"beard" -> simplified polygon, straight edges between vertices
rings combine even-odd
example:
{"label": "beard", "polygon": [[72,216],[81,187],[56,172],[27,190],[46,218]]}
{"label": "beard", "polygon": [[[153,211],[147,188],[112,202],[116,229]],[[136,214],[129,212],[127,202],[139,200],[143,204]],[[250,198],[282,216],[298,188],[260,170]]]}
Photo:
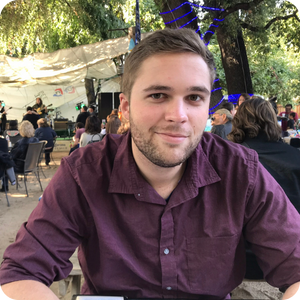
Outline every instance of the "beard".
{"label": "beard", "polygon": [[[150,133],[148,135],[141,131],[130,117],[130,125],[131,135],[134,142],[139,151],[151,162],[156,165],[160,167],[167,168],[171,168],[179,165],[186,161],[192,154],[202,138],[203,132],[198,136],[193,139],[186,147],[181,150],[181,154],[172,157],[172,149],[183,147],[180,145],[166,145],[164,150],[162,148],[164,143],[155,142],[154,137],[156,133],[154,132],[169,132],[178,133],[182,132],[182,128],[179,124],[171,125],[163,128],[156,126],[151,127],[147,133]],[[168,154],[168,149],[170,150]]]}

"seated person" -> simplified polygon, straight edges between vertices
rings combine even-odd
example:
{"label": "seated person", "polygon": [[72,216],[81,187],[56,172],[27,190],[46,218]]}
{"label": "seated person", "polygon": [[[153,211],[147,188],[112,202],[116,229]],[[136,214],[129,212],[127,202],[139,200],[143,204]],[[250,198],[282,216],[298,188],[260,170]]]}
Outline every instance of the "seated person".
{"label": "seated person", "polygon": [[40,116],[36,111],[35,112],[31,106],[28,106],[26,109],[27,111],[25,115],[23,117],[23,121],[26,120],[30,121],[33,125],[34,129],[37,129],[38,127],[37,122],[40,118]]}
{"label": "seated person", "polygon": [[227,140],[227,134],[231,132],[232,126],[231,120],[233,119],[233,115],[226,109],[222,108],[222,109],[217,110],[214,114],[211,120],[212,120],[211,125],[213,126],[211,130],[211,133],[215,134],[221,137],[226,140]]}
{"label": "seated person", "polygon": [[13,185],[15,184],[15,176],[13,168],[14,164],[14,163],[11,157],[8,153],[8,144],[6,139],[0,137],[0,177],[2,177],[3,175],[2,182],[2,187],[0,191],[2,192],[9,191],[8,185],[8,181],[7,177],[8,177]]}
{"label": "seated person", "polygon": [[119,117],[118,116],[118,109],[113,109],[110,114],[111,115],[107,115],[106,121],[108,122],[110,118],[110,117],[115,116]]}
{"label": "seated person", "polygon": [[[269,101],[256,97],[241,104],[232,122],[233,125],[231,133],[228,134],[228,139],[234,142],[255,150],[258,154],[259,160],[262,164],[279,184],[282,188],[291,202],[300,214],[300,151],[281,141],[281,129],[277,122],[277,117]],[[246,278],[253,279],[261,279],[262,275],[250,254],[246,261],[253,261],[248,264]]]}
{"label": "seated person", "polygon": [[30,143],[35,143],[40,141],[35,137],[34,136],[34,129],[32,123],[26,120],[20,124],[19,131],[22,138],[16,142],[11,151],[12,156],[15,163],[15,168],[14,166],[15,172],[23,173],[24,169],[24,161],[23,161],[26,157],[29,142]]}
{"label": "seated person", "polygon": [[232,114],[233,118],[236,113],[236,110],[234,104],[231,102],[223,102],[220,108],[223,108],[228,110],[228,111]]}
{"label": "seated person", "polygon": [[264,272],[267,281],[274,286],[287,289],[283,298],[299,299],[300,271],[300,217],[278,184],[259,162],[255,151],[220,138],[204,131],[209,110],[211,92],[215,77],[215,68],[212,55],[197,33],[193,29],[184,28],[176,30],[167,29],[155,31],[136,45],[126,59],[122,81],[122,92],[120,98],[123,116],[130,121],[130,130],[124,135],[108,134],[103,141],[77,150],[71,155],[63,158],[59,168],[43,193],[43,198],[20,229],[14,242],[6,249],[0,269],[0,290],[12,299],[49,300],[59,300],[48,287],[54,282],[67,277],[73,268],[70,259],[77,246],[80,265],[85,280],[81,291],[83,295],[126,296],[130,299],[152,298],[159,299],[190,299],[221,300],[230,299],[229,293],[242,282],[245,272],[245,240],[250,242]]}
{"label": "seated person", "polygon": [[45,161],[46,165],[49,165],[50,161],[50,154],[53,150],[54,144],[54,140],[56,137],[57,136],[55,131],[49,126],[46,119],[44,118],[42,118],[37,121],[38,127],[38,129],[36,129],[34,137],[35,136],[40,141],[45,140],[48,142],[47,143],[45,147]]}
{"label": "seated person", "polygon": [[18,128],[18,124],[17,120],[11,120],[9,123],[9,129],[4,132],[4,136],[5,138],[7,134],[8,135],[11,143],[12,145],[13,146],[18,140],[22,138],[19,132]]}
{"label": "seated person", "polygon": [[71,145],[71,149],[70,150],[69,155],[75,150],[79,148],[79,144],[80,138],[83,132],[85,132],[84,124],[80,122],[77,122],[75,125],[75,136],[73,138],[74,143]]}
{"label": "seated person", "polygon": [[298,120],[298,114],[296,112],[292,111],[292,104],[286,104],[285,109],[285,111],[280,113],[279,116],[283,116],[288,117],[290,113],[293,113],[291,112],[295,113],[294,121],[297,122]]}
{"label": "seated person", "polygon": [[101,126],[99,118],[97,116],[91,115],[86,119],[85,132],[83,132],[80,138],[80,147],[83,147],[92,142],[99,141],[104,137],[100,134],[101,128]]}
{"label": "seated person", "polygon": [[238,99],[238,100],[236,108],[238,108],[243,102],[251,99],[250,95],[246,93],[241,93]]}
{"label": "seated person", "polygon": [[295,120],[294,122],[295,117],[295,113],[293,112],[292,112],[288,115],[287,128],[288,129],[293,129],[294,131],[295,125]]}
{"label": "seated person", "polygon": [[106,125],[106,134],[117,134],[117,132],[120,126],[121,126],[121,122],[119,118],[117,117],[119,116],[113,115],[109,118],[109,120]]}

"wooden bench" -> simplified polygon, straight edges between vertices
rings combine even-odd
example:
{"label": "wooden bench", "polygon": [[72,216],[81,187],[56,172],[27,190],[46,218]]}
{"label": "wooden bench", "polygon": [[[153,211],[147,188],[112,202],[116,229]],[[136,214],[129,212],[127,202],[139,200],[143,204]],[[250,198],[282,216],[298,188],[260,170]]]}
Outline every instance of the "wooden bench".
{"label": "wooden bench", "polygon": [[67,293],[69,286],[70,288],[71,297],[75,294],[80,294],[81,286],[81,280],[82,272],[80,267],[79,264],[77,256],[77,249],[69,260],[73,263],[73,268],[68,277],[58,282],[59,293],[60,297],[64,297]]}

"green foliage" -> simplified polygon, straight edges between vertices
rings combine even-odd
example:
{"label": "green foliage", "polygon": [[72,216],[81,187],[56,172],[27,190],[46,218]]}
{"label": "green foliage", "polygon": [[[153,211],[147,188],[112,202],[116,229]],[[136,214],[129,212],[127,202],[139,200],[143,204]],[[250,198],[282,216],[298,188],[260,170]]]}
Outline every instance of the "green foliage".
{"label": "green foliage", "polygon": [[[154,31],[159,29],[163,29],[165,26],[162,19],[159,14],[159,10],[154,1],[150,0],[140,0],[139,3],[140,13],[140,17],[141,31],[144,32]],[[126,0],[126,3],[123,8],[123,17],[125,22],[131,26],[135,26],[135,18],[136,0]]]}
{"label": "green foliage", "polygon": [[255,47],[251,43],[247,43],[247,50],[251,72],[253,86],[256,94],[260,94],[267,98],[274,95],[277,95],[279,103],[284,105],[291,102],[299,95],[300,85],[300,80],[299,76],[300,72],[300,62],[298,58],[299,54],[286,46],[284,39],[270,34],[270,43],[267,45],[270,50],[267,54],[264,50],[264,44],[259,47]]}
{"label": "green foliage", "polygon": [[[267,98],[274,95],[278,95],[278,102],[284,105],[296,99],[300,102],[299,89],[300,91],[300,63],[299,59],[300,41],[299,28],[300,30],[300,23],[295,17],[285,20],[279,20],[275,22],[266,30],[265,27],[271,20],[279,16],[281,17],[290,15],[295,12],[295,7],[287,1],[265,0],[256,6],[252,6],[247,10],[240,10],[226,18],[222,25],[226,27],[228,36],[234,36],[241,22],[247,24],[256,29],[255,31],[247,29],[243,30],[254,91],[257,94],[262,95]],[[227,93],[225,75],[222,65],[220,51],[218,45],[214,36],[212,37],[209,48],[214,55],[218,74],[224,95]],[[223,1],[204,0],[204,5],[221,7],[227,9],[238,3],[248,3],[253,2],[248,0],[242,1],[237,0]],[[206,12],[201,14],[201,28],[203,34],[215,16],[215,12]]]}
{"label": "green foliage", "polygon": [[[1,14],[0,19],[0,53],[19,57],[36,52],[52,52],[56,50],[97,42],[103,40],[120,37],[126,35],[126,28],[135,25],[135,1],[131,0],[112,1],[104,0],[17,0],[6,5]],[[144,0],[140,2],[140,9],[141,27],[142,31],[148,31],[155,30],[164,26],[158,10],[153,1],[149,0]]]}

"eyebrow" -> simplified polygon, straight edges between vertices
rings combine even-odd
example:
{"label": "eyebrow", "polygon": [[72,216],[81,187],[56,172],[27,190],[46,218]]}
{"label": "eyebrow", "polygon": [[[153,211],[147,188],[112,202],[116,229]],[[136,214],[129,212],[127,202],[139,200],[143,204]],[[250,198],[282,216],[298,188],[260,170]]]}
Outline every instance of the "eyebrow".
{"label": "eyebrow", "polygon": [[170,91],[174,89],[168,86],[158,85],[152,85],[143,90],[145,92],[147,92],[155,90]]}
{"label": "eyebrow", "polygon": [[206,88],[203,86],[194,86],[190,88],[189,87],[188,91],[193,91],[202,92],[206,94],[210,94],[210,91]]}
{"label": "eyebrow", "polygon": [[[145,92],[153,91],[157,90],[162,91],[170,91],[174,90],[174,89],[168,86],[158,85],[152,85],[142,90]],[[193,86],[189,88],[188,87],[187,91],[196,92],[202,92],[206,94],[210,94],[210,91],[206,88],[202,86]]]}

